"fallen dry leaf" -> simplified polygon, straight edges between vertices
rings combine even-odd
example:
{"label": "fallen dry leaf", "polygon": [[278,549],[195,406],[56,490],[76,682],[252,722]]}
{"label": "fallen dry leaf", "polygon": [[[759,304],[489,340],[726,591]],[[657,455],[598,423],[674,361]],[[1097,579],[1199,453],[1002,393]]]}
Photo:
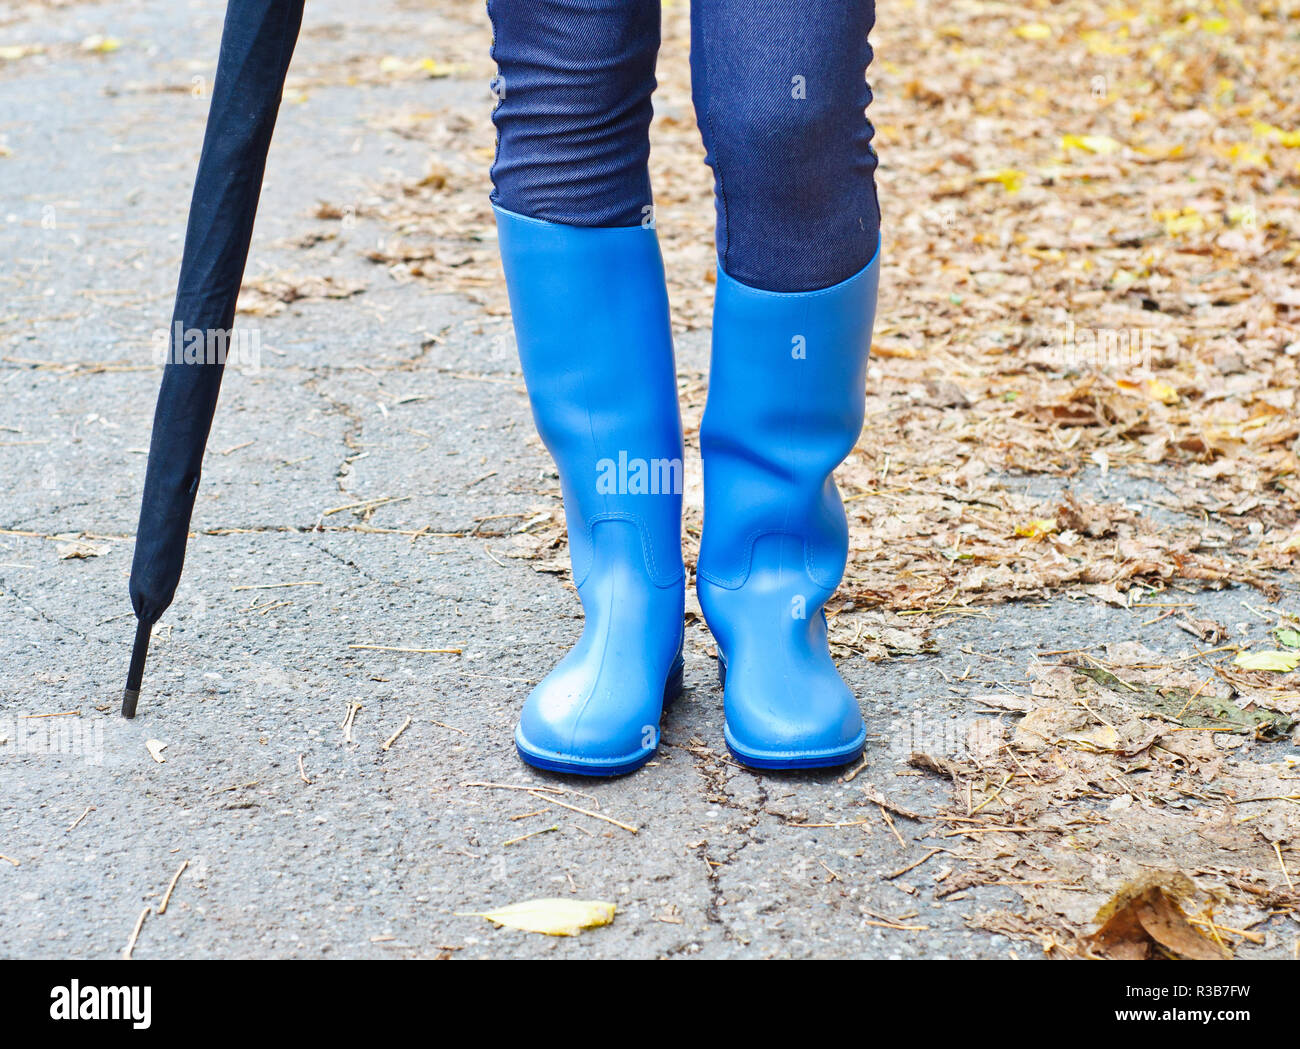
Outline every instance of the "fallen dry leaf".
{"label": "fallen dry leaf", "polygon": [[480,916],[501,926],[554,936],[574,936],[585,929],[611,924],[616,912],[616,906],[612,903],[554,898],[547,898],[522,902],[487,912],[474,912],[474,916]]}
{"label": "fallen dry leaf", "polygon": [[56,552],[59,560],[80,559],[87,559],[104,555],[109,551],[110,547],[105,544],[99,544],[81,541],[56,542]]}
{"label": "fallen dry leaf", "polygon": [[1233,660],[1234,664],[1248,670],[1280,672],[1292,672],[1300,665],[1300,651],[1259,650],[1239,653]]}
{"label": "fallen dry leaf", "polygon": [[1197,930],[1187,919],[1178,900],[1195,895],[1195,885],[1184,875],[1173,872],[1154,872],[1144,878],[1125,884],[1097,914],[1096,920],[1102,927],[1085,941],[1102,957],[1120,960],[1140,960],[1166,958],[1197,960],[1219,960],[1231,957],[1231,953]]}

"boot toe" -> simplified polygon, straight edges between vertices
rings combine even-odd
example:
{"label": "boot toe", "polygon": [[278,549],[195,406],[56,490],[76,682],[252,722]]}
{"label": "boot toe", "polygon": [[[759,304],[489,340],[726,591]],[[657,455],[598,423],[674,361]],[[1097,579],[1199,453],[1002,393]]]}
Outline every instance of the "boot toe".
{"label": "boot toe", "polygon": [[867,733],[855,698],[836,673],[834,681],[811,683],[805,680],[797,694],[784,695],[784,690],[764,689],[761,677],[748,681],[731,672],[727,682],[725,740],[735,759],[750,767],[775,770],[832,767],[855,761],[864,751]]}
{"label": "boot toe", "polygon": [[526,700],[514,737],[519,756],[530,765],[547,770],[593,776],[617,776],[636,770],[653,756],[659,743],[659,720],[662,703],[662,685],[624,679],[616,693],[598,682],[585,684],[580,670],[560,667],[540,684]]}

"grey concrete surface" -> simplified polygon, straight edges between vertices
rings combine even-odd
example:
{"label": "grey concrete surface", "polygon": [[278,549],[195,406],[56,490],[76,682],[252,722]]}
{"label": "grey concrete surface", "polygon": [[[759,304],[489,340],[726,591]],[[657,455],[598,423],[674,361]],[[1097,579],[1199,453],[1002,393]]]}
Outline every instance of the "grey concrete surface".
{"label": "grey concrete surface", "polygon": [[[490,514],[558,512],[555,481],[532,429],[507,323],[462,299],[395,282],[362,253],[384,231],[364,220],[305,252],[288,242],[324,225],[311,216],[316,200],[356,199],[380,171],[418,172],[428,159],[420,143],[372,128],[375,111],[437,106],[446,92],[482,91],[485,126],[491,101],[483,84],[411,80],[364,92],[326,86],[285,107],[272,156],[250,274],[290,269],[364,285],[354,298],[298,303],[259,323],[269,353],[259,374],[228,376],[194,522],[231,532],[193,540],[183,586],[156,637],[138,721],[116,716],[132,626],[126,584],[158,372],[149,359],[149,333],[166,322],[206,106],[185,91],[194,76],[210,77],[224,4],[109,0],[0,14],[3,42],[46,44],[48,52],[0,66],[0,434],[0,716],[79,712],[85,752],[47,755],[0,743],[0,889],[0,955],[116,957],[143,907],[156,904],[181,861],[189,861],[166,912],[145,921],[136,957],[674,957],[1004,957],[1034,950],[967,927],[966,915],[1012,901],[1006,889],[984,888],[944,903],[880,877],[925,854],[927,826],[898,819],[903,845],[879,822],[815,830],[789,824],[850,822],[874,814],[860,787],[869,782],[922,814],[941,804],[940,783],[902,773],[912,733],[941,750],[973,716],[970,696],[945,686],[981,651],[1018,676],[1035,651],[1128,637],[1177,653],[1189,638],[1168,623],[1143,627],[1135,614],[1081,599],[1005,607],[936,625],[937,655],[843,663],[873,733],[867,771],[850,783],[837,774],[755,775],[727,761],[707,633],[690,628],[686,696],[668,715],[660,758],[634,777],[595,783],[543,776],[516,760],[510,734],[522,698],[580,630],[579,605],[560,580],[511,555],[510,539],[313,531],[324,510],[365,499],[405,497],[374,512],[373,527],[465,533]],[[313,0],[297,66],[323,65],[353,54],[411,54],[458,28],[415,4]],[[469,913],[532,897],[574,894],[618,903],[615,924],[570,940],[495,929]],[[565,800],[638,825],[636,834],[519,793],[468,784],[561,785]],[[1228,591],[1198,595],[1205,613],[1233,623],[1259,595]],[[98,535],[99,557],[59,559],[60,533]],[[870,926],[868,913],[917,913],[925,931],[906,933]],[[682,373],[702,371],[706,333],[681,340]],[[463,649],[460,657],[353,649],[358,644]],[[83,54],[78,43],[96,32],[124,41],[112,55]],[[362,703],[347,743],[340,726],[350,703]],[[165,742],[164,764],[150,758],[145,740]],[[411,725],[388,750],[380,747],[409,716]]]}

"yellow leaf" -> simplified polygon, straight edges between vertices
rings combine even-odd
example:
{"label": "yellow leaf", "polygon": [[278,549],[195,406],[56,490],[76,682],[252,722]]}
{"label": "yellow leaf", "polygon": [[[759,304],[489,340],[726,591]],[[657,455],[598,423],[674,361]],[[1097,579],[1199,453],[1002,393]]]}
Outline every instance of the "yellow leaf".
{"label": "yellow leaf", "polygon": [[1049,519],[1035,519],[1015,527],[1015,534],[1020,537],[1036,539],[1041,538],[1057,530],[1057,524],[1055,520]]}
{"label": "yellow leaf", "polygon": [[1152,217],[1164,224],[1166,234],[1170,236],[1177,236],[1186,233],[1197,233],[1203,231],[1205,227],[1204,219],[1195,208],[1189,207],[1181,209],[1168,209],[1155,212]]}
{"label": "yellow leaf", "polygon": [[994,171],[988,171],[982,172],[976,176],[976,180],[981,183],[991,183],[996,182],[1002,184],[1007,193],[1012,194],[1018,192],[1023,183],[1025,172],[1011,168],[1007,168]]}
{"label": "yellow leaf", "polygon": [[426,58],[421,64],[421,68],[430,78],[439,78],[451,76],[457,72],[460,67],[453,65],[441,63],[431,58]]}
{"label": "yellow leaf", "polygon": [[1234,143],[1225,150],[1225,155],[1239,165],[1265,169],[1269,166],[1268,158],[1266,154],[1244,143]]}
{"label": "yellow leaf", "polygon": [[1147,392],[1150,397],[1163,403],[1172,405],[1179,401],[1179,396],[1175,387],[1166,381],[1158,379],[1150,379],[1147,384]]}
{"label": "yellow leaf", "polygon": [[1172,159],[1182,156],[1184,152],[1184,147],[1181,143],[1170,145],[1165,144],[1139,145],[1133,147],[1135,151],[1149,157],[1161,159]]}
{"label": "yellow leaf", "polygon": [[1052,37],[1052,29],[1048,25],[1041,23],[1026,23],[1015,29],[1015,34],[1024,40],[1042,40]]}
{"label": "yellow leaf", "polygon": [[1109,136],[1103,135],[1070,135],[1062,137],[1062,149],[1082,149],[1097,154],[1110,154],[1118,151],[1121,147],[1121,143]]}
{"label": "yellow leaf", "polygon": [[121,41],[115,38],[96,34],[88,37],[82,41],[81,48],[84,51],[98,53],[110,53],[116,51],[122,46]]}
{"label": "yellow leaf", "polygon": [[44,49],[36,45],[6,45],[0,47],[0,61],[15,61],[33,55],[42,53]]}
{"label": "yellow leaf", "polygon": [[1254,670],[1280,672],[1292,672],[1300,665],[1300,651],[1261,650],[1254,652],[1241,652],[1233,660],[1234,664],[1248,670]]}
{"label": "yellow leaf", "polygon": [[1257,137],[1277,143],[1288,148],[1300,148],[1300,131],[1285,131],[1280,128],[1263,122],[1255,121],[1252,125],[1252,131]]}
{"label": "yellow leaf", "polygon": [[1228,208],[1227,213],[1228,221],[1234,225],[1253,225],[1257,220],[1257,213],[1252,205],[1233,205]]}
{"label": "yellow leaf", "polygon": [[1080,38],[1084,43],[1090,53],[1095,55],[1108,56],[1127,55],[1130,49],[1125,45],[1113,42],[1098,31],[1091,30],[1080,33]]}
{"label": "yellow leaf", "polygon": [[431,78],[447,77],[461,71],[463,67],[441,63],[432,58],[416,59],[405,59],[390,55],[380,59],[379,68],[382,73],[394,76],[410,76],[421,73]]}
{"label": "yellow leaf", "polygon": [[498,925],[552,936],[575,936],[584,929],[611,924],[616,912],[616,905],[607,902],[549,898],[522,902],[487,912],[475,912],[472,916],[480,916]]}

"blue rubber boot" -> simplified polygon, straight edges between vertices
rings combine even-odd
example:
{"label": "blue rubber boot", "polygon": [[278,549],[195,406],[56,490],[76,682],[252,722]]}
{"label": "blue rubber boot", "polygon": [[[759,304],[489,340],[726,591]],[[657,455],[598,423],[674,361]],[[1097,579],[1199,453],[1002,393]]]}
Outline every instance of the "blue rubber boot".
{"label": "blue rubber boot", "polygon": [[684,591],[681,539],[682,437],[665,279],[655,230],[640,228],[577,228],[529,218],[497,209],[499,241],[523,371],[537,430],[559,469],[574,578],[586,618],[580,641],[526,699],[514,738],[521,758],[542,769],[596,776],[627,774],[645,763],[658,748],[662,707],[681,691]]}
{"label": "blue rubber boot", "polygon": [[798,769],[842,765],[862,755],[866,732],[855,698],[835,668],[828,647],[824,606],[842,579],[848,551],[848,522],[831,474],[855,446],[864,422],[866,373],[877,294],[879,254],[866,268],[842,283],[820,291],[785,294],[752,289],[718,270],[709,392],[701,430],[705,511],[697,578],[699,600],[718,647],[726,716],[726,741],[732,754],[745,765],[763,769]]}

